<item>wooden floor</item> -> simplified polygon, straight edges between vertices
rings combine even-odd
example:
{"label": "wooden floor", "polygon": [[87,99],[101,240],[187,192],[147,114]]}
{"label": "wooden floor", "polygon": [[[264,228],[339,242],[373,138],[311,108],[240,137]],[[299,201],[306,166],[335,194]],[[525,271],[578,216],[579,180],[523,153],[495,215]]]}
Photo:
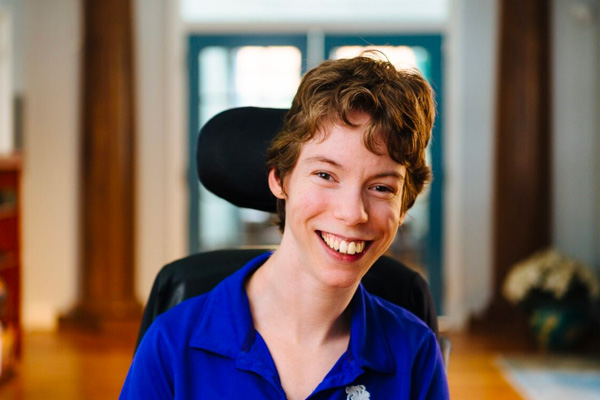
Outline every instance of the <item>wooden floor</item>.
{"label": "wooden floor", "polygon": [[518,400],[522,399],[505,380],[497,366],[496,361],[501,354],[528,354],[535,351],[531,344],[516,337],[504,334],[498,335],[467,333],[449,334],[452,344],[448,373],[448,379],[451,398],[455,400]]}
{"label": "wooden floor", "polygon": [[22,359],[15,376],[0,384],[0,400],[59,400],[84,399],[88,400],[103,399],[117,399],[132,357],[136,334],[128,332],[113,336],[72,332],[32,332],[25,334]]}
{"label": "wooden floor", "polygon": [[[22,361],[16,375],[12,378],[0,384],[0,400],[64,400],[77,399],[96,400],[117,399],[131,359],[136,332],[127,332],[112,336],[86,333],[70,332],[55,333],[43,332],[25,334]],[[494,362],[500,352],[528,352],[527,348],[511,342],[510,338],[501,339],[479,334],[451,334],[452,350],[448,374],[451,396],[455,400],[517,400],[521,399],[503,379]]]}

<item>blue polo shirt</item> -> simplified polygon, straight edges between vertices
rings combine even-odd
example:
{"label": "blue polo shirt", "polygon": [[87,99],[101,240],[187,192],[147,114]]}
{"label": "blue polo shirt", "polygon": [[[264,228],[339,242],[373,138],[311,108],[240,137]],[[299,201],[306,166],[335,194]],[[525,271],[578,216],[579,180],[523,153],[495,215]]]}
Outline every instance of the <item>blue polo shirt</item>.
{"label": "blue polo shirt", "polygon": [[[207,400],[238,399],[286,399],[274,362],[262,337],[254,328],[244,284],[246,280],[271,254],[267,253],[252,260],[210,292],[183,302],[157,318],[145,335],[135,355],[119,399],[203,399]],[[348,348],[308,399],[373,399],[433,399],[438,400],[449,399],[447,384],[441,356],[435,336],[423,322],[407,311],[366,292],[360,285],[351,303],[351,330]]]}

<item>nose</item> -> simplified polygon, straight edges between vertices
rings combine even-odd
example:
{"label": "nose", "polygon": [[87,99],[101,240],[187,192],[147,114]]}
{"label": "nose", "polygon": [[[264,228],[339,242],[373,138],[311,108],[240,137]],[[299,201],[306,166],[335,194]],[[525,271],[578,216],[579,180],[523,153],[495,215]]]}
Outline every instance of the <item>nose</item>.
{"label": "nose", "polygon": [[358,190],[350,192],[342,193],[341,192],[334,205],[334,216],[338,219],[342,221],[348,226],[353,226],[364,223],[368,221],[368,213],[362,191]]}

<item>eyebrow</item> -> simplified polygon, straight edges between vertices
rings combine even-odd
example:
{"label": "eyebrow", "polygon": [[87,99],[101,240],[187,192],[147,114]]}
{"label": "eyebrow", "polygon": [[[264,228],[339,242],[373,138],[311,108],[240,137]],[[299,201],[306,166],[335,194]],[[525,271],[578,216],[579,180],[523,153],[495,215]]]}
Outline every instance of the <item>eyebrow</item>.
{"label": "eyebrow", "polygon": [[[313,157],[309,157],[304,161],[311,162],[321,162],[329,164],[334,167],[343,170],[345,170],[344,166],[333,160],[329,158],[322,156],[315,156]],[[398,179],[404,182],[405,175],[393,170],[389,171],[386,171],[375,175],[373,178],[383,178],[390,177]]]}
{"label": "eyebrow", "polygon": [[385,172],[378,174],[375,175],[374,178],[381,178],[390,177],[395,178],[401,181],[404,181],[405,177],[405,175],[403,175],[396,171],[389,171]]}
{"label": "eyebrow", "polygon": [[335,161],[326,157],[322,156],[315,156],[313,157],[308,158],[304,161],[311,162],[321,162],[329,164],[337,168],[341,169],[345,169],[342,165]]}

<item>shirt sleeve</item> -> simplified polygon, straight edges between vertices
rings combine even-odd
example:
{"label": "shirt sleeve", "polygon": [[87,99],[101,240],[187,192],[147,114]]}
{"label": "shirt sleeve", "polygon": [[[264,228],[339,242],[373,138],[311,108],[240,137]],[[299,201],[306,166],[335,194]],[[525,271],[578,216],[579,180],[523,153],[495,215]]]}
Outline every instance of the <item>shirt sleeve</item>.
{"label": "shirt sleeve", "polygon": [[449,393],[446,375],[440,349],[433,333],[426,336],[416,357],[412,379],[413,392],[411,396],[411,400],[449,400]]}
{"label": "shirt sleeve", "polygon": [[168,343],[154,323],[146,334],[140,344],[135,354],[119,398],[121,400],[137,400],[141,399],[148,400],[161,400],[174,399],[172,363]]}

